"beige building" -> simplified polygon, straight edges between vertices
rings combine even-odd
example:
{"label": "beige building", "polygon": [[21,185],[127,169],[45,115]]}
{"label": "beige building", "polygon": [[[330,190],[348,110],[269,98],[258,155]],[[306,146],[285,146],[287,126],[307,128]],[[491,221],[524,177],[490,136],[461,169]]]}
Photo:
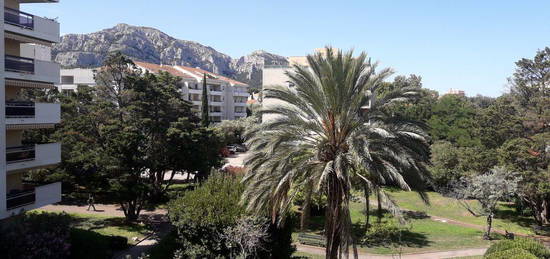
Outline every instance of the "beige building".
{"label": "beige building", "polygon": [[0,49],[3,53],[0,63],[0,110],[3,111],[0,116],[0,219],[25,211],[61,201],[61,183],[44,184],[28,183],[23,180],[25,175],[29,170],[53,166],[61,162],[61,143],[38,144],[23,142],[23,131],[31,129],[51,128],[60,121],[60,105],[52,103],[35,103],[20,97],[20,91],[25,88],[52,89],[58,82],[60,74],[60,66],[51,60],[50,46],[54,43],[58,43],[60,39],[59,25],[57,21],[22,12],[19,8],[24,4],[58,2],[53,0],[2,0],[3,10],[2,15],[3,23],[0,32],[3,39]]}
{"label": "beige building", "polygon": [[136,65],[144,70],[154,73],[158,73],[160,71],[164,71],[181,78],[182,88],[182,94],[186,100],[192,102],[194,108],[200,115],[202,106],[202,91],[204,75],[208,75],[206,80],[209,105],[209,114],[211,122],[220,122],[223,120],[232,120],[246,117],[246,104],[249,96],[247,84],[201,69],[184,66],[178,66],[160,65],[135,61]]}

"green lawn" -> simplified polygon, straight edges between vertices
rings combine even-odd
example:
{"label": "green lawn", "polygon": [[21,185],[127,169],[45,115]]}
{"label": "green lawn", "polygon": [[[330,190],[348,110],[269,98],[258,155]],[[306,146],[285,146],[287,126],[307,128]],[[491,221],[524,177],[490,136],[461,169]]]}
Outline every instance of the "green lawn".
{"label": "green lawn", "polygon": [[[448,198],[434,192],[428,192],[431,206],[424,204],[420,198],[415,193],[400,191],[391,191],[390,193],[395,199],[400,207],[404,209],[424,212],[427,214],[451,219],[463,222],[474,224],[485,227],[486,221],[486,217],[476,217],[471,214],[454,199]],[[534,223],[531,216],[524,216],[516,213],[509,203],[501,203],[493,223],[493,227],[502,230],[507,230],[510,232],[526,234],[535,234],[531,226]],[[479,206],[477,201],[469,201],[472,206]]]}
{"label": "green lawn", "polygon": [[[434,221],[426,217],[412,215],[408,217],[408,224],[401,226],[397,236],[377,239],[366,244],[358,250],[365,252],[379,254],[412,253],[452,250],[468,248],[486,247],[490,245],[490,241],[482,240],[482,231],[476,229],[463,227],[440,222]],[[352,221],[354,225],[354,232],[358,235],[364,234],[364,227],[365,217],[362,212],[364,208],[364,203],[352,202],[350,206]],[[311,217],[310,227],[307,233],[322,235],[324,216]],[[384,214],[383,222],[395,222],[395,220],[389,214]],[[371,215],[370,220],[371,224],[376,224],[376,210]],[[293,239],[297,240],[297,234],[296,232]],[[396,222],[395,226],[400,226]]]}
{"label": "green lawn", "polygon": [[[138,241],[142,239],[150,232],[145,225],[136,223],[126,223],[124,217],[112,217],[90,214],[74,213],[69,214],[73,219],[72,227],[79,229],[90,231],[107,236],[120,236],[128,238],[128,244],[132,245],[138,243],[132,239],[137,236]],[[40,210],[34,210],[34,212],[43,212]]]}

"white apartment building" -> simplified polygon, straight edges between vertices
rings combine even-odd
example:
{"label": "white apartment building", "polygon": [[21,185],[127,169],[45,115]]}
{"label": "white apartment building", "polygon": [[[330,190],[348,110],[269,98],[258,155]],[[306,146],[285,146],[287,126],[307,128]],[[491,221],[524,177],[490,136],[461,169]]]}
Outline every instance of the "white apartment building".
{"label": "white apartment building", "polygon": [[61,183],[45,184],[28,183],[23,181],[25,173],[32,169],[42,168],[57,165],[61,160],[61,143],[37,144],[23,142],[23,130],[49,128],[60,122],[60,105],[51,103],[35,103],[22,99],[19,94],[21,89],[30,88],[51,89],[58,83],[60,76],[60,66],[51,60],[49,49],[53,43],[58,43],[60,39],[59,25],[57,21],[22,12],[20,8],[23,4],[40,3],[55,3],[57,0],[1,0],[4,10],[1,15],[3,21],[1,33],[2,39],[0,49],[4,58],[0,59],[0,139],[0,219],[25,211],[61,201]]}
{"label": "white apartment building", "polygon": [[206,78],[209,106],[209,115],[212,122],[219,122],[223,120],[232,120],[246,117],[246,104],[249,96],[247,84],[198,68],[194,68],[183,66],[178,66],[160,65],[135,61],[136,65],[142,69],[156,74],[160,71],[164,71],[181,78],[181,82],[183,87],[182,92],[184,99],[188,100],[193,103],[193,107],[200,115],[202,106],[202,91],[204,76],[206,73],[207,79]]}
{"label": "white apartment building", "polygon": [[60,83],[57,87],[58,87],[59,92],[71,91],[73,92],[77,90],[78,85],[96,86],[96,84],[94,76],[96,71],[95,69],[77,68],[71,69],[61,69],[60,76],[61,74]]}
{"label": "white apartment building", "polygon": [[[146,62],[134,61],[137,67],[143,70],[152,73],[167,72],[180,78],[183,87],[182,92],[184,99],[193,103],[194,110],[200,115],[202,106],[202,90],[204,74],[207,74],[207,80],[209,107],[209,115],[212,122],[219,122],[223,120],[232,120],[246,117],[246,107],[249,96],[247,84],[201,69],[181,66],[160,65]],[[61,82],[57,87],[60,92],[75,91],[79,85],[95,86],[96,84],[94,77],[96,69],[75,68],[73,69],[61,69]]]}

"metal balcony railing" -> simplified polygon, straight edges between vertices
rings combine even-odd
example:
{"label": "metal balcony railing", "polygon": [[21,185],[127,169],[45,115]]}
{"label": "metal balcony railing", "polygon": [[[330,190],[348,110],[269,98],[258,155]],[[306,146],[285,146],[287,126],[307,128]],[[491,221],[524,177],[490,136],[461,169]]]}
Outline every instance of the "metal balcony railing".
{"label": "metal balcony railing", "polygon": [[35,116],[36,111],[35,107],[35,103],[31,102],[12,102],[8,101],[7,103],[6,101],[6,118],[34,118]]}
{"label": "metal balcony railing", "polygon": [[6,195],[7,203],[7,209],[9,210],[24,206],[35,203],[36,199],[35,189],[30,189],[32,190],[27,190]]}
{"label": "metal balcony railing", "polygon": [[35,63],[34,59],[21,57],[17,56],[7,55],[5,57],[5,70],[9,72],[14,72],[23,73],[34,74],[35,70]]}
{"label": "metal balcony railing", "polygon": [[20,11],[16,9],[8,8],[6,6],[4,17],[5,23],[21,27],[27,29],[34,30],[34,15]]}
{"label": "metal balcony railing", "polygon": [[33,144],[32,146],[28,146],[12,147],[6,149],[6,160],[7,164],[9,164],[27,161],[31,161],[35,159],[36,157],[36,152],[35,147]]}

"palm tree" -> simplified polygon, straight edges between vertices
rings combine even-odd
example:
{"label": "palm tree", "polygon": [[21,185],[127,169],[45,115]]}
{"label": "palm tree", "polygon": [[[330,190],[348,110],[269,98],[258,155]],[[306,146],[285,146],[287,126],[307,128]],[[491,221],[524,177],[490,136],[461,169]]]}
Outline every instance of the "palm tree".
{"label": "palm tree", "polygon": [[[325,55],[318,53],[307,57],[310,67],[294,65],[292,73],[287,74],[295,88],[272,87],[265,90],[265,97],[281,100],[280,104],[263,108],[259,113],[273,115],[271,119],[248,131],[247,136],[251,154],[245,163],[249,171],[243,180],[246,184],[243,200],[249,211],[261,214],[269,213],[273,220],[282,223],[286,214],[291,207],[293,199],[300,190],[312,187],[315,193],[327,195],[327,204],[325,224],[326,248],[326,258],[336,258],[340,255],[349,255],[349,247],[353,245],[355,257],[357,253],[351,234],[351,220],[349,210],[350,192],[353,178],[358,178],[370,188],[377,191],[379,184],[394,184],[409,191],[414,184],[424,182],[426,172],[424,164],[428,156],[427,137],[422,128],[413,122],[386,115],[381,108],[397,101],[407,100],[415,96],[414,92],[401,89],[400,93],[386,94],[384,98],[372,103],[370,109],[364,109],[370,95],[392,71],[387,68],[376,74],[376,65],[363,53],[353,58],[353,51],[336,53],[327,46]],[[370,176],[365,178],[364,171]],[[376,179],[376,184],[369,180]]]}

